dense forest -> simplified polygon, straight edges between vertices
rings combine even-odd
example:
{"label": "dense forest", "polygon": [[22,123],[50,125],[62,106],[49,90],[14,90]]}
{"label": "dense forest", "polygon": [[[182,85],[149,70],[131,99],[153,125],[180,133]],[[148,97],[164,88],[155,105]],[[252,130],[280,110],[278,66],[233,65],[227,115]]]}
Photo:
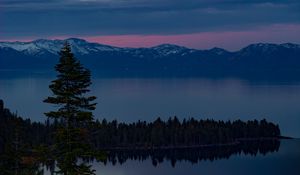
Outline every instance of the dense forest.
{"label": "dense forest", "polygon": [[[111,162],[112,164],[123,163],[128,159],[135,160],[144,160],[151,158],[153,166],[157,165],[165,160],[170,161],[173,167],[177,161],[185,160],[194,163],[203,160],[212,160],[228,158],[232,155],[241,153],[253,155],[271,152],[278,151],[280,144],[280,131],[279,126],[265,120],[258,121],[256,120],[244,122],[240,120],[232,121],[197,120],[192,118],[187,120],[180,121],[176,116],[166,121],[164,121],[159,118],[152,122],[140,121],[133,123],[118,123],[116,120],[109,122],[104,118],[101,122],[97,120],[87,127],[91,144],[98,150],[102,150],[106,152],[103,163]],[[24,164],[38,161],[31,156],[37,154],[40,145],[49,145],[53,143],[53,134],[58,126],[63,125],[57,120],[51,121],[47,120],[45,123],[33,122],[28,119],[24,119],[4,108],[3,100],[0,100],[0,161],[0,170],[14,170],[17,166],[22,172],[26,172],[22,167]],[[39,164],[34,163],[26,167],[27,172],[39,170]],[[53,170],[53,162],[48,162],[48,167]],[[12,169],[7,167],[14,165]],[[15,162],[20,162],[16,166]]]}
{"label": "dense forest", "polygon": [[41,144],[49,144],[52,140],[51,134],[55,130],[53,122],[51,125],[49,121],[43,123],[37,122],[33,122],[29,119],[24,119],[20,117],[16,114],[10,112],[10,110],[5,108],[2,100],[0,100],[0,153],[4,151],[5,148],[11,147],[12,144],[19,144],[27,150],[33,147],[37,146]]}
{"label": "dense forest", "polygon": [[[255,120],[245,122],[240,120],[232,121],[217,121],[209,119],[205,120],[197,120],[193,118],[187,119],[180,121],[176,116],[166,121],[164,121],[159,118],[152,122],[140,121],[132,123],[119,123],[115,120],[108,122],[105,118],[101,122],[97,120],[87,127],[89,133],[90,141],[95,148],[100,149],[139,148],[145,148],[149,149],[162,148],[189,147],[205,146],[210,145],[235,144],[242,140],[248,139],[271,138],[276,138],[280,137],[280,131],[279,126],[267,121],[264,119],[260,121]],[[47,145],[53,142],[52,135],[56,127],[60,125],[59,120],[51,121],[47,120],[45,123],[35,122],[31,122],[30,119],[23,119],[12,113],[7,109],[3,109],[3,102],[0,100],[0,151],[4,151],[5,145],[10,145],[16,141],[24,146],[28,148],[34,147],[42,144]]]}
{"label": "dense forest", "polygon": [[278,125],[268,122],[264,119],[260,121],[255,120],[244,122],[240,120],[223,122],[225,121],[217,121],[209,119],[205,120],[197,120],[193,118],[181,121],[176,117],[167,119],[167,121],[163,121],[159,118],[153,122],[139,121],[135,123],[125,124],[127,123],[119,123],[115,120],[111,122],[107,122],[104,118],[103,122],[96,121],[91,129],[91,137],[92,141],[97,148],[146,148],[179,147],[192,147],[202,145],[225,144],[230,144],[235,143],[242,139],[255,138],[275,138],[280,136],[280,130]]}

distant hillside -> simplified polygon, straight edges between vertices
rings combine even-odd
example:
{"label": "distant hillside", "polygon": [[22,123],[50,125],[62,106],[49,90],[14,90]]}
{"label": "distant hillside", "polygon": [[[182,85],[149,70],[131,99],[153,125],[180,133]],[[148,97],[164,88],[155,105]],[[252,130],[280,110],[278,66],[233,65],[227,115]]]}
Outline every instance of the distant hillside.
{"label": "distant hillside", "polygon": [[[274,78],[278,77],[285,78],[293,78],[300,74],[300,45],[288,43],[282,44],[268,44],[264,43],[252,44],[236,52],[230,52],[220,48],[215,48],[208,50],[198,50],[170,44],[164,44],[149,48],[124,48],[116,47],[94,43],[90,43],[81,39],[71,38],[67,40],[72,45],[72,49],[76,56],[89,68],[104,75],[113,76],[231,76],[268,77]],[[46,40],[41,39],[30,42],[0,42],[0,69],[52,69],[58,58],[58,52],[66,40]]]}

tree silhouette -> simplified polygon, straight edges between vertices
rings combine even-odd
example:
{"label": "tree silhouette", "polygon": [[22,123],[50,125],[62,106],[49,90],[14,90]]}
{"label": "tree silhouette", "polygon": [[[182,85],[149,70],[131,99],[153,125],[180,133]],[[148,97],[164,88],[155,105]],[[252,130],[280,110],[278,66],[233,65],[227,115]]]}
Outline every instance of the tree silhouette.
{"label": "tree silhouette", "polygon": [[90,91],[88,88],[91,84],[91,74],[89,70],[83,67],[79,61],[74,56],[68,43],[65,44],[59,53],[60,57],[59,63],[54,67],[58,74],[57,79],[53,80],[49,87],[54,94],[43,101],[60,107],[58,110],[45,113],[48,118],[60,121],[55,133],[55,139],[54,144],[50,147],[53,152],[53,157],[57,162],[57,166],[59,170],[57,174],[73,175],[84,174],[94,174],[94,170],[83,161],[91,156],[92,156],[93,150],[92,152],[88,135],[88,127],[93,120],[93,115],[91,111],[95,109],[96,105],[93,101],[97,98],[94,96],[85,96]]}

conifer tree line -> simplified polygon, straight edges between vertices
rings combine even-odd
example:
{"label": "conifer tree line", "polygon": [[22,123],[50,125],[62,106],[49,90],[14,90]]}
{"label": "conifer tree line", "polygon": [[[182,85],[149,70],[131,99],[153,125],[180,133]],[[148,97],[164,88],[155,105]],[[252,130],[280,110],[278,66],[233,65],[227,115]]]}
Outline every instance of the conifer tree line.
{"label": "conifer tree line", "polygon": [[13,175],[42,175],[43,172],[40,166],[40,159],[35,155],[37,154],[36,150],[39,146],[43,144],[50,144],[52,139],[51,134],[54,130],[54,125],[50,125],[50,122],[43,123],[37,122],[33,122],[29,119],[24,119],[4,108],[2,99],[0,102],[0,170],[0,174]]}
{"label": "conifer tree line", "polygon": [[[139,122],[127,124],[115,121],[107,122],[104,118],[101,122],[97,121],[93,124],[89,132],[91,137],[94,136],[94,139],[90,139],[93,146],[107,151],[105,157],[102,161],[105,163],[110,162],[115,165],[116,163],[122,164],[128,160],[144,160],[151,158],[152,164],[155,166],[167,160],[173,165],[174,167],[177,161],[185,160],[192,163],[196,163],[202,160],[207,160],[228,159],[231,155],[243,153],[248,155],[266,154],[270,152],[278,151],[281,142],[273,136],[269,139],[266,135],[257,140],[246,140],[240,139],[238,143],[198,147],[174,147],[170,149],[166,147],[158,147],[150,149],[145,149],[145,147],[131,146],[121,148],[120,146],[115,147],[111,143],[114,138],[104,137],[103,139],[96,139],[104,136],[97,135],[101,133],[110,136],[112,135],[117,136],[112,126],[117,126],[118,133],[123,130],[118,129],[124,127],[125,125],[130,128],[139,128],[136,132],[136,136],[132,135],[132,137],[138,138],[140,128],[138,123],[142,123],[147,128],[154,125],[154,122]],[[0,123],[1,127],[0,132],[0,172],[5,172],[5,174],[15,174],[15,167],[17,161],[20,174],[40,174],[32,172],[40,172],[39,162],[44,160],[39,160],[34,157],[35,162],[29,166],[23,163],[24,157],[32,157],[37,149],[42,145],[50,145],[54,143],[53,134],[60,122],[50,122],[48,119],[45,123],[33,122],[28,119],[24,119],[12,113],[7,109],[6,109],[0,113]],[[257,123],[260,127],[260,123],[264,123],[265,119],[260,122],[256,121],[251,121],[243,122],[238,120],[233,122],[226,122],[233,127],[233,123],[243,123],[246,127],[249,123]],[[182,125],[191,121],[201,123],[201,120],[190,119],[179,123]],[[161,120],[165,125],[175,119],[172,118],[165,122]],[[208,120],[211,123],[219,123],[219,121]],[[52,167],[54,162],[49,162],[48,166]],[[16,150],[15,144],[19,145],[18,151]],[[271,128],[274,124],[267,122]],[[104,143],[104,138],[110,143]],[[207,120],[202,120],[203,125]],[[238,137],[243,136],[240,132]],[[99,132],[95,133],[98,127]],[[15,143],[17,139],[20,143]],[[103,146],[98,144],[103,142]],[[16,128],[20,128],[18,132]],[[245,126],[245,131],[248,130]],[[16,133],[20,134],[17,137]],[[104,125],[106,129],[104,131]]]}
{"label": "conifer tree line", "polygon": [[[278,125],[267,121],[264,119],[260,121],[256,120],[250,120],[245,122],[240,120],[223,122],[225,121],[216,121],[211,119],[205,120],[197,120],[193,118],[181,121],[176,117],[167,119],[169,120],[164,121],[159,118],[152,122],[141,121],[130,123],[125,123],[114,120],[109,122],[104,118],[101,122],[97,120],[87,127],[88,131],[89,140],[92,146],[98,149],[131,148],[172,147],[205,145],[206,144],[215,144],[230,143],[245,139],[257,139],[280,138],[280,130]],[[4,150],[5,145],[9,145],[16,139],[15,130],[17,121],[21,131],[19,137],[23,144],[28,150],[39,145],[49,145],[54,142],[53,133],[60,124],[57,120],[53,121],[46,120],[46,123],[36,122],[31,122],[30,119],[23,119],[6,110],[5,114],[0,112],[0,123],[1,127],[0,134],[0,152]]]}
{"label": "conifer tree line", "polygon": [[[239,153],[243,151],[247,154],[252,154],[272,152],[278,150],[279,145],[278,138],[280,138],[280,130],[278,125],[268,122],[264,119],[260,121],[254,120],[245,122],[240,120],[233,121],[197,120],[192,118],[180,121],[176,116],[165,121],[159,118],[153,122],[140,121],[132,123],[119,123],[115,120],[108,122],[105,118],[101,122],[97,120],[86,127],[88,132],[89,142],[93,149],[107,151],[103,160],[105,162],[109,161],[113,163],[117,162],[122,163],[129,159],[144,159],[150,156],[154,166],[163,161],[164,156],[170,160],[173,166],[177,160],[187,160],[193,162],[203,159],[212,159],[225,158],[233,154]],[[22,172],[30,172],[34,169],[39,170],[39,162],[39,157],[35,157],[36,151],[43,145],[52,145],[55,143],[54,134],[63,124],[57,120],[47,120],[43,123],[39,122],[33,122],[29,119],[24,119],[12,113],[7,109],[0,111],[0,160],[0,172],[6,171],[6,174],[14,174],[16,166]],[[28,157],[34,160],[29,166],[25,166],[23,160]],[[210,147],[198,148],[196,146],[212,144]],[[266,140],[271,142],[257,142],[257,139],[262,141]],[[214,147],[222,144],[226,144],[221,147]],[[53,161],[48,163],[53,167]],[[248,138],[252,142],[245,142]],[[51,157],[51,153],[44,156]],[[197,157],[194,153],[199,153]],[[204,158],[204,153],[208,153]]]}
{"label": "conifer tree line", "polygon": [[164,121],[159,118],[152,122],[140,121],[128,124],[124,123],[119,123],[115,120],[108,123],[105,119],[102,122],[96,121],[91,130],[93,143],[95,147],[99,149],[104,148],[142,148],[177,147],[183,147],[213,144],[223,144],[236,142],[242,139],[271,138],[275,138],[280,136],[280,131],[279,126],[267,121],[264,119],[260,121],[256,120],[252,120],[245,122],[240,120],[223,122],[225,121],[216,121],[211,119],[203,120],[197,120],[193,118],[187,119],[183,119],[183,121],[179,121],[178,117],[168,118],[168,121]]}

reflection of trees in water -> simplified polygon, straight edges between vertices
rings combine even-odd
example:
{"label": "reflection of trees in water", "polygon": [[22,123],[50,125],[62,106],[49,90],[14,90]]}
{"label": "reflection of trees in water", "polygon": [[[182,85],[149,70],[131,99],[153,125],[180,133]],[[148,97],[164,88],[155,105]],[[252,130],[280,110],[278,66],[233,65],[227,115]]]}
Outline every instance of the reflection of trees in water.
{"label": "reflection of trees in water", "polygon": [[[276,139],[271,139],[269,140],[261,140],[241,141],[237,144],[217,146],[210,146],[194,148],[190,148],[148,149],[135,149],[113,150],[109,151],[106,158],[103,163],[106,164],[109,162],[113,164],[113,165],[125,163],[128,160],[143,161],[151,159],[153,166],[156,166],[161,163],[165,161],[169,161],[174,168],[177,162],[187,161],[193,164],[198,163],[202,161],[212,161],[222,159],[229,159],[233,155],[239,155],[241,154],[254,156],[259,155],[265,155],[269,153],[278,152],[280,145],[280,140]],[[15,156],[17,155],[12,154],[2,153],[0,156],[0,171],[8,175],[13,174],[20,175],[24,175],[29,173],[31,175],[43,174],[42,166],[44,166],[51,172],[53,172],[55,168],[55,161],[45,162],[37,162],[37,160],[31,162],[30,160],[35,156],[26,158],[16,159]],[[93,157],[89,160],[84,161],[94,161]]]}
{"label": "reflection of trees in water", "polygon": [[128,160],[132,160],[143,161],[151,158],[153,166],[156,166],[164,161],[170,161],[173,167],[177,161],[187,161],[191,163],[198,163],[201,161],[212,161],[220,159],[229,159],[233,155],[238,155],[242,154],[254,156],[259,155],[257,154],[266,155],[267,153],[278,152],[280,145],[280,140],[271,140],[249,141],[242,141],[238,144],[230,145],[216,146],[193,148],[186,148],[166,149],[144,150],[140,149],[132,150],[116,150],[108,152],[107,158],[104,163],[110,162],[114,165],[118,164],[116,163],[123,164]]}
{"label": "reflection of trees in water", "polygon": [[[154,166],[166,160],[171,162],[173,166],[179,161],[187,161],[194,163],[204,160],[228,159],[231,155],[240,154],[254,155],[278,151],[280,144],[280,140],[266,140],[269,138],[275,138],[280,136],[280,131],[278,126],[265,120],[258,122],[257,120],[245,122],[239,120],[234,122],[227,122],[208,120],[202,120],[198,121],[193,119],[180,123],[176,117],[165,122],[158,119],[152,123],[141,122],[130,124],[118,123],[115,121],[108,123],[104,120],[102,123],[96,122],[91,129],[91,138],[91,142],[97,150],[108,148],[109,151],[103,163],[109,162],[122,164],[128,160],[152,160]],[[38,174],[42,164],[54,171],[55,165],[55,159],[52,152],[46,148],[53,143],[52,134],[60,124],[54,121],[52,125],[49,120],[45,124],[32,122],[21,118],[4,108],[3,102],[0,99],[0,173],[8,174],[21,174],[28,171],[30,175]],[[199,145],[207,144],[230,143],[239,139],[239,144],[193,148],[182,148],[172,149],[169,147],[175,147]],[[259,141],[243,141],[239,138],[251,139],[256,138],[266,138]],[[134,147],[144,148],[146,149],[129,149]],[[161,146],[165,147],[165,149],[154,149]],[[129,148],[122,150],[118,147]],[[91,159],[86,161],[93,161],[92,157]]]}
{"label": "reflection of trees in water", "polygon": [[[255,120],[244,122],[240,120],[234,121],[196,120],[192,118],[187,120],[179,121],[177,117],[171,118],[167,121],[163,121],[159,118],[153,122],[145,122],[139,121],[135,123],[119,123],[115,120],[111,122],[107,122],[104,118],[103,122],[96,121],[81,130],[74,130],[66,135],[64,131],[57,146],[53,146],[56,140],[52,137],[64,123],[57,120],[52,121],[48,120],[44,124],[40,123],[32,122],[28,119],[25,120],[12,113],[7,109],[4,108],[4,103],[0,99],[0,170],[4,170],[8,172],[22,172],[34,170],[39,168],[41,164],[46,166],[53,170],[55,161],[64,163],[69,154],[61,155],[62,145],[67,151],[70,147],[65,145],[66,136],[74,136],[75,140],[69,139],[70,145],[75,144],[72,148],[74,154],[71,155],[73,163],[82,158],[93,160],[85,154],[80,154],[87,151],[82,147],[89,141],[94,150],[98,150],[105,149],[110,150],[105,158],[104,163],[111,162],[114,164],[118,163],[122,164],[127,160],[141,160],[151,159],[154,166],[166,160],[170,161],[174,167],[176,162],[184,160],[192,163],[196,163],[202,160],[212,160],[228,158],[232,155],[241,153],[253,155],[277,151],[280,144],[279,140],[265,140],[267,139],[280,137],[280,131],[279,126],[264,119],[260,121]],[[174,149],[174,147],[190,147],[195,145],[216,144],[225,144],[228,143],[234,143],[229,145],[194,148],[188,148]],[[264,138],[264,141],[241,141],[241,138],[247,139]],[[240,140],[239,144],[236,144],[236,140]],[[81,138],[86,138],[84,143]],[[162,147],[166,149],[154,149]],[[129,148],[124,150],[119,148]],[[130,149],[132,148],[142,148],[140,149]],[[80,135],[85,137],[78,137]],[[35,150],[38,148],[42,150]]]}

